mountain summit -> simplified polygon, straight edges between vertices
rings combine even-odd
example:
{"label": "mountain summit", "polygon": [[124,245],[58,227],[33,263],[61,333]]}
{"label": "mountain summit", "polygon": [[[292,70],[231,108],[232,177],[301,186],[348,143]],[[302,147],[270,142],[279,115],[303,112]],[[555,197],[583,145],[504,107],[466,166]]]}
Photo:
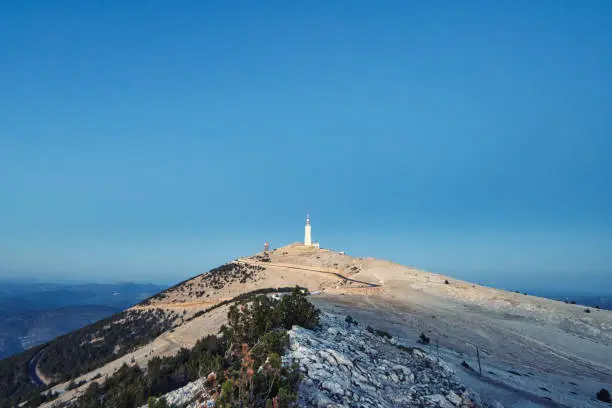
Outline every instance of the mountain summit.
{"label": "mountain summit", "polygon": [[[395,375],[383,360],[394,360],[390,350],[419,349],[427,359],[433,358],[457,378],[445,380],[463,387],[454,386],[456,396],[463,389],[473,392],[475,403],[491,406],[598,406],[594,396],[612,383],[612,312],[490,288],[382,260],[351,256],[312,245],[293,244],[240,258],[178,284],[107,320],[62,337],[33,351],[27,360],[31,367],[30,375],[51,386],[49,393],[61,393],[59,397],[42,406],[60,406],[83,394],[91,383],[102,382],[124,365],[146,367],[155,358],[172,356],[184,349],[191,349],[204,336],[217,334],[226,321],[231,305],[252,295],[266,293],[275,299],[297,285],[310,293],[309,300],[322,311],[325,331],[334,334],[324,338],[338,345],[339,353],[356,353],[345,358],[357,359],[360,351],[353,346],[366,339],[361,333],[371,333],[390,342],[395,348],[382,347],[387,358],[374,361],[379,365],[372,368],[368,387],[380,383],[378,391],[368,394],[385,396],[385,384],[395,378],[408,378],[410,373],[399,370]],[[307,376],[302,390],[310,389],[310,394],[329,399],[329,406],[369,406],[358,399],[348,404],[348,395],[329,383],[322,389],[324,381],[308,375],[313,360],[298,361]],[[421,395],[415,390],[415,401],[402,400],[398,406],[448,406],[448,398]],[[292,334],[292,347],[325,336],[297,331]],[[352,322],[359,322],[362,332],[351,331]],[[414,378],[439,381],[416,373]],[[309,353],[317,353],[321,346],[315,346]],[[291,355],[299,358],[294,349]]]}

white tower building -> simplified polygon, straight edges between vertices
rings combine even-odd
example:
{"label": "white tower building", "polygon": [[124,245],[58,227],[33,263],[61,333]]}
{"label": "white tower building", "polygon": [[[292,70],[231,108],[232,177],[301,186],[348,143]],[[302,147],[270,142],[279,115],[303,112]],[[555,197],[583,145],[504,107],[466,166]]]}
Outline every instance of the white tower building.
{"label": "white tower building", "polygon": [[310,219],[308,214],[307,213],[305,229],[304,244],[306,246],[312,246],[312,241],[311,230]]}

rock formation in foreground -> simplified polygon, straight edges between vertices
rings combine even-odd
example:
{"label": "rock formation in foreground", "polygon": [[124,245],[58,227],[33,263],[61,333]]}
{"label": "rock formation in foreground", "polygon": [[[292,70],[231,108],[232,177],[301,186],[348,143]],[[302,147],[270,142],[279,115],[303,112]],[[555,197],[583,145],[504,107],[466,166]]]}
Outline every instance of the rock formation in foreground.
{"label": "rock formation in foreground", "polygon": [[[340,407],[363,408],[373,407],[388,408],[415,407],[468,408],[480,406],[479,397],[458,381],[453,370],[442,361],[418,348],[410,347],[401,339],[390,337],[385,333],[369,330],[356,322],[347,322],[345,317],[326,313],[321,316],[321,326],[312,331],[295,325],[289,332],[290,348],[283,357],[284,364],[298,363],[303,376],[299,387],[298,400],[300,407],[320,407],[333,408]],[[214,407],[214,402],[207,393],[205,380],[198,380],[163,396],[170,406],[185,406],[190,408]]]}
{"label": "rock formation in foreground", "polygon": [[346,322],[345,318],[325,313],[321,319],[321,328],[315,331],[295,326],[290,332],[291,350],[284,358],[287,363],[297,359],[304,377],[300,384],[299,399],[300,406],[331,407],[380,407],[384,408],[405,407],[474,407],[477,397],[458,381],[453,371],[441,361],[419,349],[405,346],[402,340],[390,337],[385,333],[367,329],[356,322]]}

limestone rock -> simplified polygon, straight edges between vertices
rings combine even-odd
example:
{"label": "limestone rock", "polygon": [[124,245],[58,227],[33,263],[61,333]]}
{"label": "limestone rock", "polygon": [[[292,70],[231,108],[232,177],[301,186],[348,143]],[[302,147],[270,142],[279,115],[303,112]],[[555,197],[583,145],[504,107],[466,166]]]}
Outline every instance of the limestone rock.
{"label": "limestone rock", "polygon": [[344,393],[343,389],[341,385],[332,381],[326,381],[322,383],[321,387],[326,390],[336,395],[343,395]]}
{"label": "limestone rock", "polygon": [[347,325],[343,317],[325,313],[321,317],[321,326],[316,330],[307,330],[296,326],[289,332],[290,349],[282,360],[288,364],[295,359],[304,375],[298,394],[299,407],[403,408],[416,406],[449,408],[475,407],[469,394],[464,394],[465,386],[458,382],[453,372],[435,358],[420,350],[406,352],[398,347],[404,340],[395,337],[392,343],[358,325]]}
{"label": "limestone rock", "polygon": [[[203,378],[189,383],[183,387],[168,393],[163,396],[170,407],[171,406],[187,406],[187,408],[206,407],[214,406],[214,402],[205,390],[204,384],[205,380]],[[190,402],[199,397],[202,398],[206,401],[204,405]],[[146,405],[140,408],[146,408]]]}
{"label": "limestone rock", "polygon": [[441,408],[454,408],[454,405],[448,401],[445,397],[439,394],[435,394],[437,395],[431,395],[426,397],[427,400],[433,403],[437,406]]}
{"label": "limestone rock", "polygon": [[452,404],[456,406],[460,406],[462,401],[462,398],[454,392],[450,391],[446,396],[446,397]]}

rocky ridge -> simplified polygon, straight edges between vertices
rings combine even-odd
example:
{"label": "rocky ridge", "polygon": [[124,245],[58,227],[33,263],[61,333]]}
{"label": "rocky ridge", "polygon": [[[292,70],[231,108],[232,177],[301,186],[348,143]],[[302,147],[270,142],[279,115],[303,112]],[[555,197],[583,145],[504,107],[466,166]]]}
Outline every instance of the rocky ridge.
{"label": "rocky ridge", "polygon": [[299,406],[332,407],[421,407],[464,408],[477,406],[478,396],[470,391],[456,379],[454,371],[441,361],[420,349],[404,345],[403,341],[361,326],[356,322],[347,322],[344,317],[326,313],[321,316],[321,327],[314,331],[295,326],[290,331],[290,350],[283,358],[285,363],[298,362],[304,377],[300,384]]}
{"label": "rocky ridge", "polygon": [[[356,322],[347,322],[344,316],[322,313],[320,327],[315,330],[308,330],[295,325],[289,332],[290,347],[283,357],[283,364],[298,364],[304,376],[300,384],[298,401],[300,407],[320,407],[333,408],[342,407],[363,408],[368,407],[391,408],[414,407],[469,408],[481,407],[480,398],[458,381],[453,370],[440,360],[419,348],[411,347],[403,339],[390,337],[385,333],[364,327]],[[214,407],[214,402],[206,391],[204,379],[200,379],[163,396],[170,405],[183,406],[190,408]]]}
{"label": "rocky ridge", "polygon": [[[181,406],[187,408],[210,408],[214,407],[214,401],[205,390],[205,379],[199,379],[199,380],[191,382],[180,388],[165,394],[163,397],[169,406]],[[149,405],[144,405],[139,408],[147,408]]]}

